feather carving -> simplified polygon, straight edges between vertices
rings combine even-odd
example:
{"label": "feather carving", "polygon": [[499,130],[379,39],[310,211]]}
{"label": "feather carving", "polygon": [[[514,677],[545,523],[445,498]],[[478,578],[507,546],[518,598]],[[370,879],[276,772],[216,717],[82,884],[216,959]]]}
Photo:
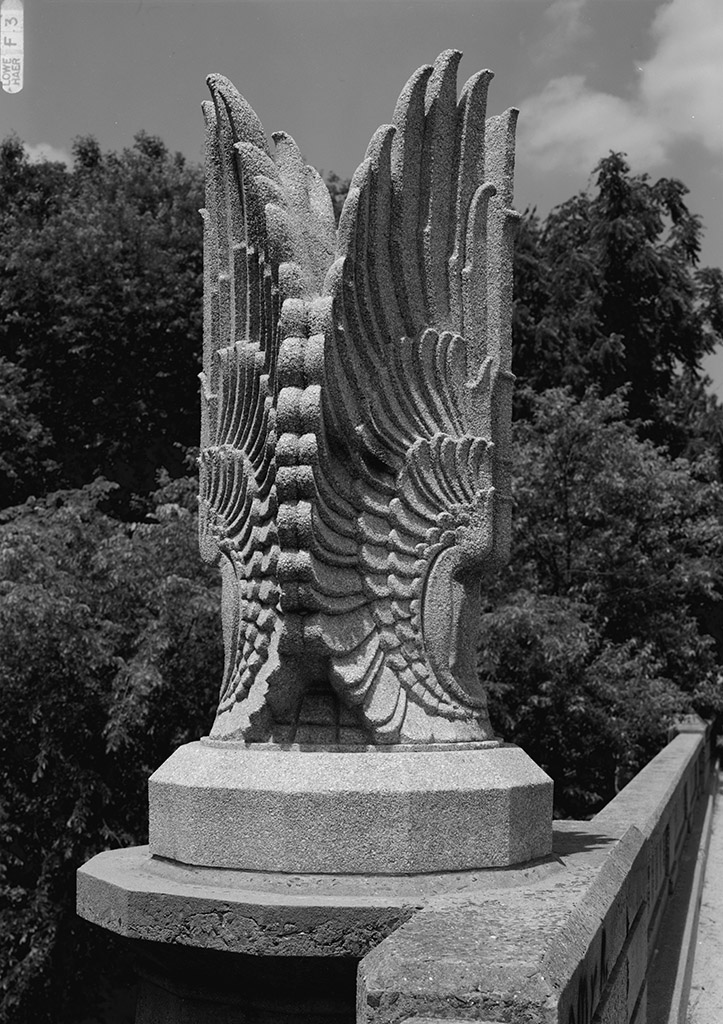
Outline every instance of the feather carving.
{"label": "feather carving", "polygon": [[458,51],[448,51],[413,75],[399,98],[392,123],[377,130],[351,183],[337,233],[327,189],[288,135],[275,134],[273,151],[255,114],[225,78],[209,78],[212,101],[203,105],[207,126],[207,191],[205,217],[205,329],[199,535],[204,557],[221,562],[226,665],[214,735],[253,742],[348,743],[431,743],[489,741],[493,737],[476,663],[480,579],[490,566],[505,559],[509,540],[510,315],[515,214],[511,209],[515,110],[487,120],[485,107],[490,71],[473,76],[457,98]]}

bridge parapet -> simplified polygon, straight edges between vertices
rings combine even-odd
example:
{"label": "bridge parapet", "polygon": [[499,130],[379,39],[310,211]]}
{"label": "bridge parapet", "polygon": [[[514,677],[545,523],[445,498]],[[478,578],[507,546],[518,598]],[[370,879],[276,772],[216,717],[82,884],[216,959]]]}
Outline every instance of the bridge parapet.
{"label": "bridge parapet", "polygon": [[684,721],[671,741],[593,820],[555,822],[555,859],[527,874],[514,870],[491,872],[475,888],[436,897],[373,950],[361,961],[358,978],[358,1024],[396,1024],[410,1018],[461,1020],[571,1024],[642,1024],[647,1021],[647,978],[663,914],[678,871],[681,853],[698,799],[707,787],[712,765],[710,728],[701,719]]}

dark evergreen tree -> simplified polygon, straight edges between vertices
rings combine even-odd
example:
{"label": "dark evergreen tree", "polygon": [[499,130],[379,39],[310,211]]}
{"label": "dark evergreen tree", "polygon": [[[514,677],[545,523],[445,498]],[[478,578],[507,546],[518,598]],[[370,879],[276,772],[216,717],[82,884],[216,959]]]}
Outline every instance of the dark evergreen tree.
{"label": "dark evergreen tree", "polygon": [[723,339],[723,278],[718,270],[697,270],[703,228],[700,218],[689,211],[685,201],[687,189],[679,180],[663,178],[653,183],[647,174],[632,175],[622,154],[612,153],[596,166],[594,188],[578,195],[553,210],[543,222],[533,211],[524,219],[518,243],[513,367],[520,381],[538,392],[554,386],[568,386],[579,396],[591,385],[598,385],[602,394],[609,394],[626,384],[630,417],[647,422],[650,436],[682,446],[681,437],[671,437],[667,417],[676,394],[682,401],[681,378],[695,388],[703,358]]}

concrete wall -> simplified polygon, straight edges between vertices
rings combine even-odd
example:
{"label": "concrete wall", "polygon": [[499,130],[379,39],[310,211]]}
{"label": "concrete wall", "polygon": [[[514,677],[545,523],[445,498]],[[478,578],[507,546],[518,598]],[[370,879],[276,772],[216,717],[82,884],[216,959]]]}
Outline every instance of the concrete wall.
{"label": "concrete wall", "polygon": [[357,1024],[393,1024],[411,1017],[420,1018],[573,1024],[644,1024],[647,1020],[647,989],[650,963],[667,901],[677,875],[682,850],[701,796],[712,774],[710,730],[697,720],[682,724],[680,732],[612,802],[592,820],[555,823],[555,861],[522,878],[510,873],[507,887],[501,873],[491,884],[434,899],[365,957],[358,968]]}

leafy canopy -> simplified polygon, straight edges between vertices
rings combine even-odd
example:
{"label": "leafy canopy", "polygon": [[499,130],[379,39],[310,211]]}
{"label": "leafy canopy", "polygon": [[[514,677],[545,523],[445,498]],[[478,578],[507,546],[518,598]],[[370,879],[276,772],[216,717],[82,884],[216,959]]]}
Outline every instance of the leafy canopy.
{"label": "leafy canopy", "polygon": [[[183,451],[198,438],[196,378],[201,341],[201,174],[142,132],[122,154],[104,153],[92,137],[75,140],[74,165],[30,164],[17,138],[0,143],[0,508],[42,494],[0,515],[0,836],[0,1024],[58,1024],[102,1011],[98,980],[117,955],[109,941],[74,917],[74,871],[96,851],[145,840],[146,778],[177,745],[204,733],[211,719],[221,667],[218,579],[198,561],[193,480],[184,477]],[[598,809],[661,747],[674,715],[692,708],[707,716],[721,713],[723,517],[719,468],[723,421],[698,372],[701,358],[723,335],[723,277],[718,269],[697,270],[701,221],[688,211],[681,182],[631,174],[623,157],[613,153],[598,165],[595,189],[570,199],[544,220],[527,215],[518,246],[514,336],[516,373],[523,380],[515,442],[515,537],[511,563],[489,582],[480,669],[489,681],[493,720],[505,737],[518,742],[555,778],[558,814],[580,816]],[[326,175],[337,214],[349,185],[332,173]],[[151,512],[143,523],[123,523],[106,512],[129,513]]]}
{"label": "leafy canopy", "polygon": [[[21,440],[23,454],[0,466],[0,506],[58,487],[81,486],[100,474],[121,484],[124,495],[153,490],[157,471],[164,466],[177,475],[184,473],[180,447],[198,443],[197,382],[202,330],[201,172],[178,154],[172,156],[160,140],[141,132],[123,153],[102,153],[93,138],[75,140],[73,170],[56,163],[31,164],[17,139],[6,139],[0,146],[0,357],[9,369],[28,428]],[[14,410],[0,409],[0,439],[19,433]],[[33,453],[39,466],[31,466]]]}
{"label": "leafy canopy", "polygon": [[197,558],[194,481],[166,483],[155,496],[155,523],[121,524],[98,510],[113,485],[100,481],[79,491],[59,492],[5,514],[0,527],[0,690],[3,702],[0,734],[0,1021],[14,1024],[82,1019],[81,1009],[98,1001],[98,971],[113,975],[113,946],[75,916],[75,870],[102,849],[147,842],[147,777],[179,745],[202,736],[212,719],[222,665],[218,580]]}
{"label": "leafy canopy", "polygon": [[627,415],[625,396],[619,392],[604,398],[592,389],[579,400],[563,389],[551,389],[538,396],[528,395],[532,418],[515,424],[514,541],[510,564],[501,571],[490,590],[481,667],[492,688],[493,720],[507,737],[513,737],[555,778],[559,812],[576,817],[599,808],[661,747],[674,715],[691,709],[709,717],[723,710],[719,661],[720,651],[705,629],[706,616],[719,605],[723,586],[723,490],[710,457],[671,459],[666,450],[641,439]]}
{"label": "leafy canopy", "polygon": [[596,166],[594,189],[580,193],[553,210],[544,221],[531,211],[523,220],[517,246],[513,341],[515,374],[536,393],[552,387],[567,386],[578,396],[594,384],[606,395],[627,384],[630,417],[650,422],[657,440],[670,440],[662,406],[684,367],[693,385],[702,360],[723,338],[723,276],[718,269],[697,270],[703,228],[701,220],[686,205],[687,188],[677,179],[662,178],[653,183],[647,174],[632,175],[622,153],[612,153]]}

